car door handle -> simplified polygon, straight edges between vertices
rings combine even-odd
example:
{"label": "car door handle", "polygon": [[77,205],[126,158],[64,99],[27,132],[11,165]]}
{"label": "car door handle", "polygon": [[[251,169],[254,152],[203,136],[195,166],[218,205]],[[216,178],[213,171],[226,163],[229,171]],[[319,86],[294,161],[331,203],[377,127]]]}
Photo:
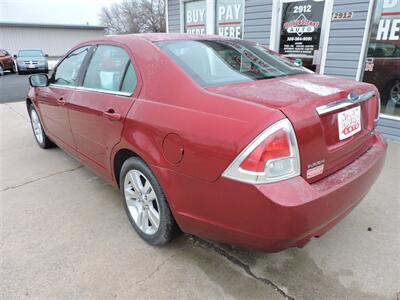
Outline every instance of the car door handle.
{"label": "car door handle", "polygon": [[57,99],[57,103],[60,105],[65,105],[66,102],[63,97],[59,97],[61,98]]}
{"label": "car door handle", "polygon": [[110,120],[115,121],[117,121],[121,119],[121,115],[115,112],[114,109],[110,109],[108,110],[103,112],[103,116]]}

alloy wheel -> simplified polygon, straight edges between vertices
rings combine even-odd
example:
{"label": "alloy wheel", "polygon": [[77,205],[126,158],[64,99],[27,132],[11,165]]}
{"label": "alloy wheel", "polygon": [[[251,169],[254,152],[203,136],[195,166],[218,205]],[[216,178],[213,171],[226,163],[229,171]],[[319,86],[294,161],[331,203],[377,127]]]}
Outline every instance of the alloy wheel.
{"label": "alloy wheel", "polygon": [[392,88],[391,87],[390,94],[390,100],[394,102],[396,104],[400,104],[400,81],[396,81]]}
{"label": "alloy wheel", "polygon": [[38,144],[42,144],[44,139],[42,126],[41,125],[40,120],[37,113],[35,109],[32,109],[31,112],[31,120],[34,133],[36,140],[40,143]]}
{"label": "alloy wheel", "polygon": [[148,179],[144,174],[137,170],[134,169],[127,172],[124,182],[124,196],[130,215],[139,229],[144,233],[148,235],[152,235],[156,233],[160,226],[160,208],[156,193],[155,192],[153,187]]}

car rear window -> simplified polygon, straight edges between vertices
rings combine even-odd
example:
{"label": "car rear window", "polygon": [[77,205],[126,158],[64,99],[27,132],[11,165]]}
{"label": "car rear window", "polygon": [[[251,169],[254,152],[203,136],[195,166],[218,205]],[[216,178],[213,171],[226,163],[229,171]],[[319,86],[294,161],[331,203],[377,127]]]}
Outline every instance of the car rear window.
{"label": "car rear window", "polygon": [[158,42],[158,46],[192,77],[196,81],[201,85],[205,86],[226,84],[231,83],[260,80],[308,72],[305,69],[286,59],[258,44],[241,40],[181,40],[177,41]]}
{"label": "car rear window", "polygon": [[44,55],[42,51],[40,50],[22,50],[18,52],[18,57],[43,57]]}

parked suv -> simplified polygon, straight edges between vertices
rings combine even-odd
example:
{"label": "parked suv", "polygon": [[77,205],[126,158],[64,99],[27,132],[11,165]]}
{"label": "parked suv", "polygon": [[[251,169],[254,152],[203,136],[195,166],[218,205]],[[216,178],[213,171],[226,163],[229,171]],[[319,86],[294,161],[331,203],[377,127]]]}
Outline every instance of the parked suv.
{"label": "parked suv", "polygon": [[6,50],[2,49],[0,49],[0,75],[4,75],[4,71],[8,70],[12,72],[13,73],[15,73],[15,67],[14,62],[12,57]]}
{"label": "parked suv", "polygon": [[398,41],[371,41],[369,46],[367,58],[373,67],[371,70],[365,72],[364,79],[365,82],[372,83],[376,85],[380,92],[384,101],[391,101],[400,106],[400,40]]}
{"label": "parked suv", "polygon": [[18,52],[18,55],[15,55],[18,72],[20,74],[35,72],[43,72],[48,73],[48,58],[47,60],[48,55],[43,53],[42,49],[23,49]]}

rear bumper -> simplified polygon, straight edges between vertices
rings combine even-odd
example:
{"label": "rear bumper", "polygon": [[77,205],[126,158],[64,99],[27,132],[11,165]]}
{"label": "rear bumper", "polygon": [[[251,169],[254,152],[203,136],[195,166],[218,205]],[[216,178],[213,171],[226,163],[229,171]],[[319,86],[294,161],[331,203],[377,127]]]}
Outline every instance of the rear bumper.
{"label": "rear bumper", "polygon": [[[322,235],[350,212],[361,200],[369,190],[382,170],[385,160],[387,145],[377,133],[373,146],[365,153],[349,165],[335,173],[311,185],[301,177],[296,177],[282,182],[260,185],[250,185],[223,178],[213,183],[207,183],[195,180],[181,175],[168,173],[164,170],[157,170],[169,183],[167,197],[172,200],[171,205],[175,216],[183,231],[207,238],[258,250],[272,252],[295,246],[302,246],[313,237]],[[178,181],[175,185],[171,180]]]}

